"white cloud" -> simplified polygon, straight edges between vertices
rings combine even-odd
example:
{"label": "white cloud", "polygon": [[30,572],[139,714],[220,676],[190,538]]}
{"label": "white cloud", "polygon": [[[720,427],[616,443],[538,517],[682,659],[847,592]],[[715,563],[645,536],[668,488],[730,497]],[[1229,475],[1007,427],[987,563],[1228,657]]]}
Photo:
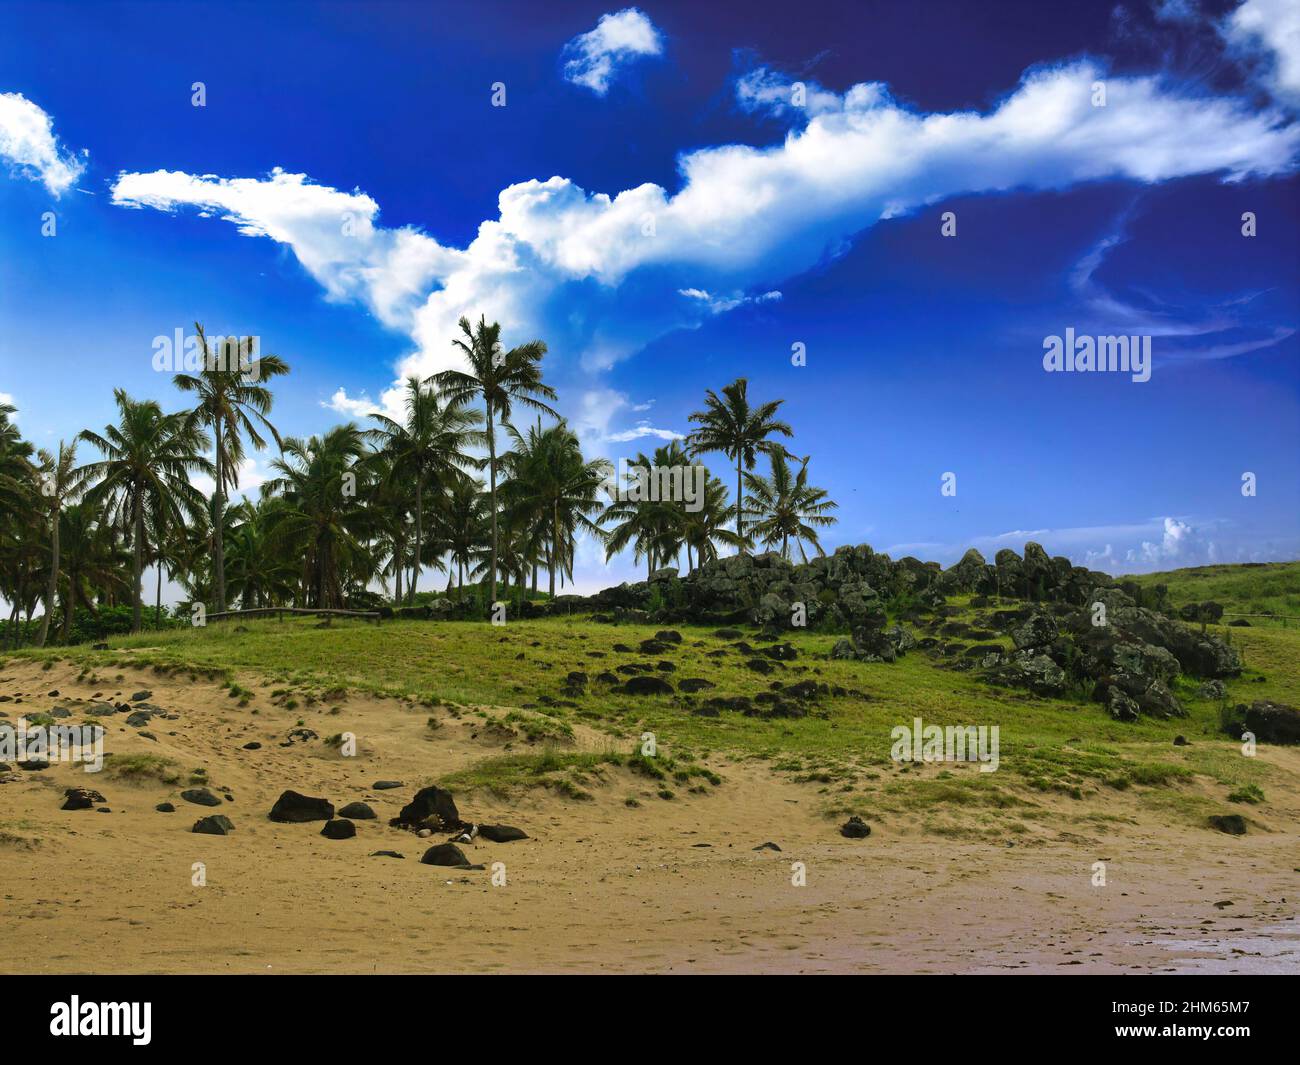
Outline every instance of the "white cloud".
{"label": "white cloud", "polygon": [[[920,114],[897,105],[878,87],[858,86],[842,96],[840,110],[825,110],[772,146],[723,145],[686,153],[679,161],[681,188],[675,194],[648,182],[612,196],[588,192],[562,176],[513,184],[499,194],[498,218],[485,220],[465,249],[444,246],[418,230],[380,228],[376,201],[359,191],[342,192],[277,169],[264,179],[228,179],[163,171],[120,175],[112,191],[115,203],[166,210],[187,206],[218,212],[246,233],[285,243],[332,298],[361,300],[389,325],[407,332],[417,349],[396,367],[395,383],[374,402],[400,412],[401,379],[461,365],[451,342],[460,316],[500,321],[509,344],[542,337],[551,348],[547,369],[594,375],[670,332],[696,326],[730,302],[748,302],[847,248],[854,237],[873,223],[956,195],[1025,189],[1060,189],[1105,178],[1150,183],[1196,174],[1221,174],[1227,181],[1289,172],[1300,147],[1300,126],[1277,111],[1260,111],[1240,100],[1181,89],[1153,77],[1109,77],[1092,62],[1032,70],[1000,104],[987,113]],[[1092,83],[1105,76],[1108,106],[1092,107]]]}
{"label": "white cloud", "polygon": [[75,153],[62,146],[53,131],[53,121],[45,111],[19,93],[0,93],[0,158],[6,161],[13,170],[29,178],[42,181],[49,192],[57,198],[84,173],[86,152]]}
{"label": "white cloud", "polygon": [[[0,406],[10,406],[18,408],[18,403],[14,396],[9,393],[0,391]],[[19,411],[17,410],[8,416],[11,422],[17,422]]]}
{"label": "white cloud", "polygon": [[752,296],[748,296],[741,292],[734,292],[728,295],[719,295],[695,288],[678,289],[679,295],[695,300],[714,314],[720,314],[748,304],[773,302],[781,300],[783,293],[775,290]]}
{"label": "white cloud", "polygon": [[413,227],[387,229],[374,225],[380,210],[375,200],[359,191],[345,192],[310,182],[305,175],[288,173],[276,167],[266,179],[198,176],[172,171],[120,174],[112,189],[112,202],[121,206],[172,211],[184,206],[197,207],[203,215],[218,212],[247,236],[263,236],[290,246],[297,258],[333,299],[364,301],[384,323],[397,328],[410,328],[412,311],[438,277],[455,271],[462,253],[445,248]]}
{"label": "white cloud", "polygon": [[609,388],[588,389],[581,394],[577,410],[571,418],[571,423],[583,445],[584,452],[596,456],[613,457],[609,445],[650,437],[666,441],[684,439],[685,435],[674,430],[655,427],[646,420],[638,420],[632,429],[611,430],[610,424],[621,411],[641,412],[649,408],[653,401],[645,403],[632,403],[626,394]]}
{"label": "white cloud", "polygon": [[1261,81],[1277,101],[1292,107],[1300,107],[1300,5],[1293,0],[1246,0],[1220,25],[1220,31],[1232,50],[1257,64]]}
{"label": "white cloud", "polygon": [[567,59],[564,68],[565,79],[604,97],[619,69],[637,58],[663,54],[663,37],[646,15],[634,7],[601,16],[595,28],[570,40],[563,49]]}
{"label": "white cloud", "polygon": [[363,419],[373,413],[383,413],[391,415],[385,407],[371,400],[364,392],[358,398],[349,398],[345,388],[339,387],[329,400],[320,402],[323,408],[333,410],[353,419]]}

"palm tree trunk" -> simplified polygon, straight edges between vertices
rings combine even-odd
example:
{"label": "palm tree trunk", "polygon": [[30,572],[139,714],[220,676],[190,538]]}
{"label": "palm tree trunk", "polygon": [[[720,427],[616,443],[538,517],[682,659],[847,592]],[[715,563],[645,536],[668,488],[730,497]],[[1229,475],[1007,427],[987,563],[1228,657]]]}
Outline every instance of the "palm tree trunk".
{"label": "palm tree trunk", "polygon": [[222,457],[221,419],[218,413],[215,420],[215,483],[213,504],[214,532],[214,567],[216,612],[226,611],[225,573],[224,568],[224,491]]}
{"label": "palm tree trunk", "polygon": [[738,453],[736,469],[737,473],[736,529],[737,536],[739,541],[738,548],[738,554],[745,554],[745,548],[742,530],[742,475],[741,459]]}
{"label": "palm tree trunk", "polygon": [[549,583],[549,594],[553,599],[555,595],[555,573],[560,540],[559,538],[558,501],[553,499],[552,506],[552,535],[550,549],[548,553]]}
{"label": "palm tree trunk", "polygon": [[497,568],[498,546],[497,496],[495,457],[495,440],[492,405],[487,402],[487,434],[489,451],[490,496],[491,514],[491,557],[490,561],[491,583],[491,602],[497,602]]}
{"label": "palm tree trunk", "polygon": [[61,642],[66,644],[69,640],[75,606],[76,596],[73,574],[69,573],[68,578],[68,588],[67,593],[62,602],[63,612],[61,635]]}
{"label": "palm tree trunk", "polygon": [[[144,522],[142,498],[138,491],[134,501],[133,587],[132,635],[139,633],[142,628],[142,585]],[[218,481],[216,493],[220,494],[220,481]]]}
{"label": "palm tree trunk", "polygon": [[45,609],[36,643],[36,647],[43,647],[48,634],[57,588],[60,560],[60,547],[59,510],[56,504],[52,512],[51,547],[51,569],[45,596]]}
{"label": "palm tree trunk", "polygon": [[162,574],[163,564],[160,556],[157,560],[156,591],[155,620],[155,629],[161,629],[161,596]]}
{"label": "palm tree trunk", "polygon": [[411,580],[408,590],[408,604],[413,605],[417,586],[420,567],[420,558],[422,546],[422,477],[417,473],[416,491],[415,536],[414,562]]}

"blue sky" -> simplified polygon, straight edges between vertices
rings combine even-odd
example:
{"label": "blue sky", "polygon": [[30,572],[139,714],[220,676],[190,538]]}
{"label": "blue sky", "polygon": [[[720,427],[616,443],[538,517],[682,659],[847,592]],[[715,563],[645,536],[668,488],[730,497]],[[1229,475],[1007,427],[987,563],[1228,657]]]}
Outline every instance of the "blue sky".
{"label": "blue sky", "polygon": [[[813,477],[840,503],[839,522],[823,539],[951,562],[970,544],[990,553],[1032,538],[1073,560],[1118,572],[1300,556],[1300,221],[1295,164],[1300,157],[1300,16],[1293,2],[1113,3],[741,4],[414,4],[0,4],[0,385],[29,437],[44,447],[111,418],[114,385],[180,408],[183,398],[152,365],[153,339],[200,320],[211,333],[252,333],[294,368],[276,387],[275,423],[302,436],[392,402],[397,378],[453,366],[450,332],[462,312],[501,320],[508,341],[547,340],[546,372],[589,450],[617,460],[688,428],[705,391],[745,375],[755,398],[781,398]],[[1043,339],[1066,332],[1151,336],[1152,376],[1044,372]],[[591,590],[639,573],[629,556],[608,567],[592,544],[580,553],[578,587]],[[265,454],[244,472],[251,489],[265,470]],[[1257,495],[1242,496],[1244,472],[1257,475]],[[956,215],[956,236],[941,235],[943,213]],[[807,365],[791,365],[793,344],[806,345]],[[956,496],[939,491],[946,472],[956,473]],[[1257,236],[1242,236],[1244,212],[1254,214]]]}

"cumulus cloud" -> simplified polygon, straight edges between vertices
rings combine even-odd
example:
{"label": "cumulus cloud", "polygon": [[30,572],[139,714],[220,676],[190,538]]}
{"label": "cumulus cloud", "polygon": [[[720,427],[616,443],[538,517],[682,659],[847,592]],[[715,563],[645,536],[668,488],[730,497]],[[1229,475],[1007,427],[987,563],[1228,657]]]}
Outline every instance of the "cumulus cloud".
{"label": "cumulus cloud", "polygon": [[0,156],[13,171],[31,179],[41,181],[53,196],[59,197],[81,176],[85,168],[85,152],[75,153],[62,145],[53,131],[53,120],[43,109],[20,93],[0,93]]}
{"label": "cumulus cloud", "polygon": [[[350,418],[360,420],[373,413],[384,413],[394,418],[393,413],[380,404],[374,402],[364,392],[358,397],[349,397],[345,388],[339,387],[329,400],[321,401],[322,408],[333,410]],[[394,420],[401,420],[401,415],[399,411]]]}
{"label": "cumulus cloud", "polygon": [[244,233],[285,243],[332,298],[363,300],[381,320],[409,334],[416,350],[398,366],[394,384],[376,403],[399,410],[401,378],[461,365],[451,340],[461,315],[500,321],[510,344],[540,336],[568,369],[593,374],[634,354],[652,340],[754,299],[773,298],[772,283],[798,275],[845,250],[856,235],[876,222],[961,194],[1064,188],[1105,178],[1151,183],[1197,174],[1217,174],[1230,181],[1290,172],[1300,146],[1300,127],[1280,112],[1254,109],[1241,100],[1182,89],[1154,77],[1107,77],[1107,107],[1092,106],[1092,84],[1106,73],[1090,61],[1028,72],[1017,88],[989,112],[919,113],[897,104],[879,87],[856,87],[772,146],[723,145],[690,152],[680,158],[681,187],[674,193],[649,182],[615,194],[587,191],[560,175],[511,185],[499,194],[497,217],[484,221],[465,248],[448,247],[412,228],[379,227],[377,203],[360,191],[343,192],[278,169],[263,179],[196,176],[166,171],[120,175],[112,190],[115,203],[171,211],[185,206],[219,213]]}
{"label": "cumulus cloud", "polygon": [[678,290],[680,295],[698,301],[713,314],[720,314],[748,304],[765,303],[781,300],[783,293],[775,290],[752,296],[737,291],[726,295],[713,294],[701,289],[687,288]]}
{"label": "cumulus cloud", "polygon": [[1300,6],[1292,0],[1246,0],[1223,21],[1220,31],[1231,50],[1255,65],[1261,82],[1276,100],[1293,108],[1300,107]]}
{"label": "cumulus cloud", "polygon": [[663,37],[647,15],[633,7],[601,16],[595,28],[570,40],[565,46],[564,77],[571,83],[585,87],[600,96],[605,96],[620,69],[639,58],[662,55]]}

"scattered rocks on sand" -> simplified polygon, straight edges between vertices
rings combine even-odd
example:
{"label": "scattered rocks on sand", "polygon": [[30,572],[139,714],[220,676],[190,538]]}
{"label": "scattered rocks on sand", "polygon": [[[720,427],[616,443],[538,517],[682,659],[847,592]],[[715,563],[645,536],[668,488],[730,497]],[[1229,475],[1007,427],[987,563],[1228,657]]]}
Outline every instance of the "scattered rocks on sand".
{"label": "scattered rocks on sand", "polygon": [[392,850],[378,850],[380,851],[371,852],[370,856],[374,857],[377,856],[398,859],[404,859],[405,856],[399,852]]}
{"label": "scattered rocks on sand", "polygon": [[221,800],[206,788],[198,788],[194,789],[188,789],[181,792],[181,798],[188,802],[204,806],[213,807],[221,805]]}
{"label": "scattered rocks on sand", "polygon": [[306,796],[292,790],[285,790],[277,800],[268,816],[270,820],[283,823],[304,822],[319,820],[331,820],[334,816],[334,807],[327,799]]}
{"label": "scattered rocks on sand", "polygon": [[176,809],[173,803],[165,801],[155,805],[155,810],[158,812],[170,813],[175,812]]}
{"label": "scattered rocks on sand", "polygon": [[130,702],[142,702],[152,698],[152,692],[148,690],[143,690],[133,694],[130,698]]}
{"label": "scattered rocks on sand", "polygon": [[234,830],[234,824],[224,815],[210,815],[197,820],[192,829],[193,833],[220,835],[225,835]]}
{"label": "scattered rocks on sand", "polygon": [[860,816],[853,815],[840,827],[840,834],[847,838],[865,838],[871,834],[870,826],[866,824]]}
{"label": "scattered rocks on sand", "polygon": [[319,834],[331,840],[341,840],[356,837],[356,829],[353,822],[345,818],[337,818],[326,822]]}
{"label": "scattered rocks on sand", "polygon": [[251,741],[242,746],[244,750],[257,750],[261,749],[262,745],[259,741]]}
{"label": "scattered rocks on sand", "polygon": [[375,819],[376,815],[372,808],[364,802],[357,801],[348,804],[337,811],[339,817],[355,820],[366,820]]}
{"label": "scattered rocks on sand", "polygon": [[107,801],[103,795],[96,791],[84,788],[70,788],[65,791],[65,801],[61,809],[66,810],[77,810],[93,808],[97,803],[102,803]]}
{"label": "scattered rocks on sand", "polygon": [[372,783],[372,790],[394,790],[405,786],[404,782],[391,780],[380,780]]}

